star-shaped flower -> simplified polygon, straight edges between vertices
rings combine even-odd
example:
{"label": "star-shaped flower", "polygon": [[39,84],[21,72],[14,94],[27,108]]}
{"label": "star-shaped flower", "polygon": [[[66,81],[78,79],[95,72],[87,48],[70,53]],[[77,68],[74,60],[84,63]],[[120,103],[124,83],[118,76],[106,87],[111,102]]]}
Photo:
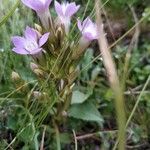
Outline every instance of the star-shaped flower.
{"label": "star-shaped flower", "polygon": [[89,17],[87,18],[82,22],[79,20],[78,21],[78,27],[81,32],[83,37],[87,40],[91,41],[97,39],[98,39],[97,25],[91,21],[91,20]]}
{"label": "star-shaped flower", "polygon": [[61,23],[64,24],[66,31],[67,32],[68,32],[71,20],[71,17],[79,10],[80,6],[75,4],[75,2],[69,3],[63,3],[61,4],[56,1],[55,2],[55,9],[59,19],[60,19]]}
{"label": "star-shaped flower", "polygon": [[40,33],[34,29],[27,26],[23,37],[19,36],[16,36],[12,37],[12,41],[15,47],[12,50],[16,53],[24,55],[30,54],[28,55],[34,55],[40,52],[41,50],[42,52],[42,46],[47,42],[49,35],[49,33],[45,33],[44,35],[40,35]]}

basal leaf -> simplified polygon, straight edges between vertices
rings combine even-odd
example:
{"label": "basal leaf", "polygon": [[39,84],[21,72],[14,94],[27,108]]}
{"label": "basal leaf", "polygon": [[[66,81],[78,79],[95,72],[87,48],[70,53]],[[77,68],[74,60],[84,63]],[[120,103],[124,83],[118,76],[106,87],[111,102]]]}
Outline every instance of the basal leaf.
{"label": "basal leaf", "polygon": [[81,119],[87,121],[94,121],[102,123],[103,121],[103,119],[101,115],[97,109],[94,105],[95,104],[93,104],[89,102],[84,102],[86,103],[72,105],[68,112],[70,117],[75,117],[73,118]]}
{"label": "basal leaf", "polygon": [[88,95],[87,95],[77,90],[73,92],[71,104],[75,104],[82,103],[86,100],[88,100],[86,99],[90,96]]}

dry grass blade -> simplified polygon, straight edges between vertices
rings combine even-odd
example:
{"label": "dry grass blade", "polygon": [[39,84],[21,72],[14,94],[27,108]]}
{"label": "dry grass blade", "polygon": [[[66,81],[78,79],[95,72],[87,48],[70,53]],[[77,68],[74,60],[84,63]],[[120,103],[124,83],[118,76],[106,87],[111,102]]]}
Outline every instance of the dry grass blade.
{"label": "dry grass blade", "polygon": [[41,143],[40,150],[44,150],[44,141],[46,129],[46,127],[45,125],[43,132],[42,139]]}
{"label": "dry grass blade", "polygon": [[98,40],[100,51],[102,55],[104,63],[105,68],[108,74],[108,78],[109,78],[110,85],[114,93],[115,99],[115,104],[117,119],[118,126],[119,130],[118,132],[119,142],[118,149],[120,150],[124,150],[125,148],[125,116],[124,103],[124,99],[122,89],[120,86],[119,80],[116,69],[115,65],[112,58],[111,54],[109,50],[109,48],[105,35],[103,28],[101,16],[101,12],[99,9],[101,2],[97,0],[95,0],[96,7],[95,5],[96,11],[96,17],[98,29],[99,36],[100,35]]}
{"label": "dry grass blade", "polygon": [[76,134],[74,130],[73,129],[73,133],[75,145],[75,150],[78,150],[78,146]]}

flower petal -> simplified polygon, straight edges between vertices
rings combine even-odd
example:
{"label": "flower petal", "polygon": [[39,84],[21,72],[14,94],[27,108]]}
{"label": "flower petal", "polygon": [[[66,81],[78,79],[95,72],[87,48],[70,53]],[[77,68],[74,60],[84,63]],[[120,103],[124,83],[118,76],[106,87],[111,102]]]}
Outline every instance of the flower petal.
{"label": "flower petal", "polygon": [[52,0],[46,0],[45,4],[45,8],[49,8],[50,3],[51,5]]}
{"label": "flower petal", "polygon": [[40,0],[35,0],[37,1],[31,0],[21,0],[23,4],[32,9],[36,11],[36,12],[40,12],[45,10],[45,6],[43,2]]}
{"label": "flower petal", "polygon": [[40,38],[39,43],[39,47],[43,46],[47,41],[49,37],[49,34],[51,33],[46,33]]}
{"label": "flower petal", "polygon": [[25,39],[23,37],[17,36],[13,36],[15,37],[12,37],[11,41],[12,41],[15,47],[22,48],[24,47]]}
{"label": "flower petal", "polygon": [[56,1],[55,2],[55,10],[58,16],[63,16],[63,12],[61,4]]}
{"label": "flower petal", "polygon": [[77,7],[74,1],[73,3],[68,4],[65,14],[65,16],[70,17],[76,13],[80,7],[79,4]]}
{"label": "flower petal", "polygon": [[84,35],[87,39],[91,41],[92,40],[97,39],[95,35],[94,37],[89,31],[89,33],[85,33]]}
{"label": "flower petal", "polygon": [[93,24],[93,23],[89,17],[87,17],[83,22],[83,28],[87,27],[92,24]]}
{"label": "flower petal", "polygon": [[16,47],[18,48],[14,48],[11,50],[18,54],[25,55],[29,54],[29,52],[22,48]]}
{"label": "flower petal", "polygon": [[35,55],[41,52],[42,50],[42,48],[38,48],[38,49],[33,50],[28,53],[31,55]]}
{"label": "flower petal", "polygon": [[80,31],[82,32],[83,28],[80,20],[78,20],[77,23],[77,25]]}
{"label": "flower petal", "polygon": [[37,41],[37,37],[38,39],[37,35],[37,31],[32,28],[31,28],[27,26],[24,34],[25,34],[25,38],[30,40]]}
{"label": "flower petal", "polygon": [[97,25],[91,21],[91,20],[88,16],[81,24],[81,21],[78,21],[78,27],[81,32],[82,32],[82,36],[88,40],[91,41],[97,39],[98,39]]}

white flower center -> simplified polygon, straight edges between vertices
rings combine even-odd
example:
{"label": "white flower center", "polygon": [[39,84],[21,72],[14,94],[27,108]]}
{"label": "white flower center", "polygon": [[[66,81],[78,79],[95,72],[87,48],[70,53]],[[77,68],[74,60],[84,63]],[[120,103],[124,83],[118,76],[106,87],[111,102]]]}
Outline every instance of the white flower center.
{"label": "white flower center", "polygon": [[25,49],[30,52],[30,51],[34,50],[38,48],[38,44],[36,42],[27,40],[25,45]]}
{"label": "white flower center", "polygon": [[83,32],[84,33],[89,33],[93,35],[94,36],[98,35],[97,34],[96,27],[94,25],[90,25],[86,27],[84,27]]}

